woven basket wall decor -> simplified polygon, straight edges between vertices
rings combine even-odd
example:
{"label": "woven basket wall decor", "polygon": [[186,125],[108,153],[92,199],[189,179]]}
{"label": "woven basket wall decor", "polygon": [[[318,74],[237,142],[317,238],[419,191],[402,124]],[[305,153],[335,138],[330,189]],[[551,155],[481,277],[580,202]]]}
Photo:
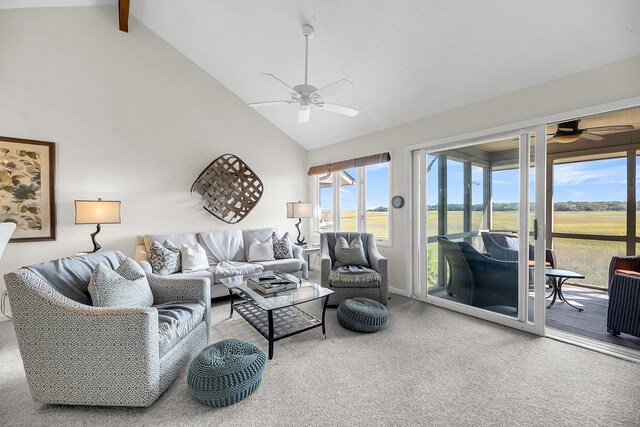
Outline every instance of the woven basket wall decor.
{"label": "woven basket wall decor", "polygon": [[191,188],[191,192],[196,192],[201,195],[201,203],[206,210],[217,218],[229,224],[234,224],[243,220],[256,205],[263,194],[263,183],[248,165],[234,154],[224,154],[213,161],[203,170],[194,182]]}

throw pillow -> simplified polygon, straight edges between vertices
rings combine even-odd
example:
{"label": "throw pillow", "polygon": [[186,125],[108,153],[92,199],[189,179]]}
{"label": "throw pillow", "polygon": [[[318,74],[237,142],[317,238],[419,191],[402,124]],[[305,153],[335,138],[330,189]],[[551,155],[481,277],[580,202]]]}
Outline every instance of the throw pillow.
{"label": "throw pillow", "polygon": [[343,236],[338,237],[335,248],[335,257],[336,261],[334,264],[335,267],[346,265],[360,266],[369,267],[369,264],[366,258],[362,241],[358,234],[349,245]]}
{"label": "throw pillow", "polygon": [[288,232],[285,232],[282,238],[278,238],[275,231],[274,231],[271,238],[273,243],[274,256],[276,260],[279,259],[288,259],[293,258],[293,251],[290,237]]}
{"label": "throw pillow", "polygon": [[160,244],[157,240],[153,242],[149,251],[148,257],[154,274],[163,275],[167,275],[180,272],[181,266],[181,258],[179,249],[169,241],[165,240],[164,244]]}
{"label": "throw pillow", "polygon": [[144,272],[140,266],[131,258],[127,258],[123,262],[115,271],[102,262],[98,262],[91,276],[88,287],[93,306],[100,307],[148,307],[153,305],[153,295]]}
{"label": "throw pillow", "polygon": [[183,244],[181,250],[181,266],[182,272],[187,273],[194,271],[205,270],[209,268],[207,256],[205,249],[200,245],[197,242],[193,247]]}
{"label": "throw pillow", "polygon": [[269,238],[263,243],[262,243],[256,239],[254,239],[250,246],[249,251],[249,262],[262,261],[269,261],[274,260],[274,250],[272,240],[273,239]]}

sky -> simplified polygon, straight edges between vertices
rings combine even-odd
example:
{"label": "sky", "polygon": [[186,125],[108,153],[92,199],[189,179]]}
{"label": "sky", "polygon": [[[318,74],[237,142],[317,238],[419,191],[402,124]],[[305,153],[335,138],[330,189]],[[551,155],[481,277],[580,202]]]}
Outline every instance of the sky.
{"label": "sky", "polygon": [[[389,180],[388,173],[389,163],[366,166],[367,176],[367,186],[366,209],[372,209],[380,206],[389,207]],[[355,185],[343,185],[340,189],[340,205],[343,210],[357,210],[357,180]],[[332,210],[332,205],[331,188],[321,188],[321,210]],[[357,179],[357,168],[346,169],[348,174]]]}
{"label": "sky", "polygon": [[[626,158],[591,161],[554,165],[554,202],[577,201],[626,201]],[[495,203],[510,203],[518,201],[518,169],[502,170],[493,172],[493,199]],[[447,195],[448,203],[463,203],[463,172],[462,163],[449,160],[448,169],[448,191]],[[482,169],[475,166],[472,170],[472,192],[473,204],[482,203]],[[428,204],[437,204],[438,185],[437,178],[437,160],[428,174]],[[635,174],[640,178],[640,167]],[[529,191],[533,195],[533,182]],[[532,176],[535,168],[531,168]]]}

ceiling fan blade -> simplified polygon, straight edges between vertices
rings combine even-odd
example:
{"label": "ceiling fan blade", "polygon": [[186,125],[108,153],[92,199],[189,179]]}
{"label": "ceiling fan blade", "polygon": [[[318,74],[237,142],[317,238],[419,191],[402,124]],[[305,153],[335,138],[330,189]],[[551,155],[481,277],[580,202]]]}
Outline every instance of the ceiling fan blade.
{"label": "ceiling fan blade", "polygon": [[280,100],[276,101],[272,101],[260,102],[246,104],[249,106],[254,108],[259,107],[270,106],[275,105],[286,104],[290,104],[295,103],[294,101],[290,100]]}
{"label": "ceiling fan blade", "polygon": [[603,141],[605,138],[599,135],[587,132],[583,132],[581,135],[582,138],[591,140],[596,141]]}
{"label": "ceiling fan blade", "polygon": [[604,126],[592,127],[584,129],[584,130],[589,132],[598,131],[617,131],[630,130],[634,129],[634,126],[630,125],[614,125],[610,126]]}
{"label": "ceiling fan blade", "polygon": [[324,102],[324,103],[316,105],[320,108],[340,114],[351,117],[357,116],[359,112],[358,110],[343,106],[336,104]]}
{"label": "ceiling fan blade", "polygon": [[305,123],[309,122],[310,114],[310,108],[308,107],[306,108],[301,108],[299,109],[298,118],[298,123]]}
{"label": "ceiling fan blade", "polygon": [[344,90],[350,89],[354,87],[354,84],[350,81],[346,79],[341,79],[337,81],[318,89],[315,93],[321,97],[321,98],[325,99],[334,95]]}
{"label": "ceiling fan blade", "polygon": [[261,73],[261,75],[269,76],[276,80],[280,83],[285,86],[292,92],[296,93],[297,91],[292,87],[274,75],[270,73]]}

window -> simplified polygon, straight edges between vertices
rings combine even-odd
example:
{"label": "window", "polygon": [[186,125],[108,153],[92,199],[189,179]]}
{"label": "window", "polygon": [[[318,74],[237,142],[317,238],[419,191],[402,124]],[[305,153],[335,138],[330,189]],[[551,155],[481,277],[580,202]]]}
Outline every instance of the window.
{"label": "window", "polygon": [[318,178],[319,187],[318,190],[318,203],[319,209],[318,216],[318,226],[317,228],[320,232],[333,230],[333,183],[332,174],[327,174]]}
{"label": "window", "polygon": [[389,163],[382,163],[372,165],[345,169],[340,171],[318,176],[317,180],[318,210],[316,217],[316,231],[321,232],[338,230],[343,231],[356,231],[373,233],[379,241],[390,240],[390,208]]}

